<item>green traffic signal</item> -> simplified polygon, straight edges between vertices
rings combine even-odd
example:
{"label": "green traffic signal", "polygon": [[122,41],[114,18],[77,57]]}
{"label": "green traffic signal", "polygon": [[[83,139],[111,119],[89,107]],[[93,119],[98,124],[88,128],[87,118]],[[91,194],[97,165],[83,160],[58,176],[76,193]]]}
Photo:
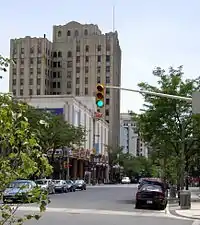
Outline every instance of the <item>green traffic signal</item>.
{"label": "green traffic signal", "polygon": [[104,102],[101,100],[99,100],[96,102],[97,106],[97,107],[102,108],[104,106]]}

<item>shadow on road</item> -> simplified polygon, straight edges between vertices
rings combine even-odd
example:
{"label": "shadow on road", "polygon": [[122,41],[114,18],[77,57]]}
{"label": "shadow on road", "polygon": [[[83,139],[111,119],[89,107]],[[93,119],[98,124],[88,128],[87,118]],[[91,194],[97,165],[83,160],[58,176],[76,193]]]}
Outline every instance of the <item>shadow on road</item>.
{"label": "shadow on road", "polygon": [[131,199],[127,200],[117,200],[116,202],[120,204],[135,204],[135,200],[129,200]]}

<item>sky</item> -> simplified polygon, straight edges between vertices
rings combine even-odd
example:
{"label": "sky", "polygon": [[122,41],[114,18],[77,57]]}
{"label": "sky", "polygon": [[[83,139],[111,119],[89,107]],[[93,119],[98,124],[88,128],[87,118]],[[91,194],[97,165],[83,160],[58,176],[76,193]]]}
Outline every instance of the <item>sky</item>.
{"label": "sky", "polygon": [[[49,1],[45,0],[41,1],[37,0],[31,1],[19,0],[1,1],[1,19],[0,52],[3,56],[9,56],[9,47],[10,39],[28,36],[36,37],[38,36],[42,37],[45,32],[50,41],[52,38],[52,29],[53,25],[63,25],[71,21],[76,21],[82,23],[89,23],[98,24],[99,28],[105,33],[113,30],[113,15],[112,17],[113,6],[115,6],[115,24],[114,28],[118,31],[120,44],[122,51],[122,87],[136,89],[139,82],[147,82],[152,84],[156,84],[156,80],[152,74],[153,69],[157,66],[159,66],[166,70],[171,66],[177,67],[183,65],[186,78],[194,78],[200,75],[200,0],[103,0],[99,1],[95,0],[65,0]],[[139,93],[125,92],[121,92],[121,112],[127,112],[129,109],[137,113],[142,106],[143,100]],[[8,91],[8,84],[9,78],[8,74],[4,74],[4,78],[0,82],[0,91],[4,92]]]}

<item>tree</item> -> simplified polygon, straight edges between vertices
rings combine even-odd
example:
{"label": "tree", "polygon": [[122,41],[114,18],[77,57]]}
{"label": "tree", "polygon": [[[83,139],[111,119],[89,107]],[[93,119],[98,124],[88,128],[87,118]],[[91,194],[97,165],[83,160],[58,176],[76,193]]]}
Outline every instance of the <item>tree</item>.
{"label": "tree", "polygon": [[[10,182],[20,178],[29,179],[33,173],[37,172],[37,175],[43,174],[47,176],[52,172],[52,168],[49,164],[47,159],[42,155],[41,148],[39,144],[39,140],[36,131],[32,129],[29,121],[25,115],[28,109],[28,106],[13,100],[12,97],[6,94],[2,94],[0,97],[0,131],[1,135],[0,140],[0,152],[1,150],[0,159],[0,190],[4,190]],[[0,224],[23,224],[24,221],[32,218],[39,219],[41,214],[33,215],[29,215],[20,218],[15,216],[16,211],[20,205],[13,207],[6,204],[0,205]],[[45,210],[45,206],[47,203],[47,196],[42,194],[40,190],[36,188],[33,194],[33,198],[31,197],[28,201],[37,201],[39,204],[41,212]],[[3,197],[2,191],[0,194],[1,198]]]}
{"label": "tree", "polygon": [[76,127],[70,124],[66,121],[64,121],[63,117],[58,115],[54,115],[51,113],[41,110],[30,107],[28,113],[27,111],[27,116],[29,119],[31,123],[32,129],[37,130],[40,141],[40,145],[41,145],[44,152],[45,154],[49,149],[53,149],[55,152],[55,149],[65,147],[65,146],[70,147],[74,144],[78,145],[79,147],[85,140],[86,132],[84,128],[80,126]]}
{"label": "tree", "polygon": [[[13,63],[10,59],[6,58],[4,58],[4,57],[0,55],[0,71],[6,72],[7,70],[7,68],[11,62]],[[1,79],[3,77],[1,76],[0,76]]]}
{"label": "tree", "polygon": [[[197,140],[194,136],[193,129],[194,122],[199,124],[199,120],[194,120],[192,116],[192,108],[190,104],[185,101],[143,94],[144,99],[145,101],[143,113],[138,115],[133,115],[133,117],[137,122],[140,134],[144,140],[152,147],[152,153],[157,152],[159,158],[165,168],[169,168],[170,162],[175,160],[176,167],[172,168],[177,172],[177,178],[181,177],[180,181],[183,189],[183,178],[185,170],[185,160],[190,158],[191,154],[190,150],[194,148]],[[181,66],[176,69],[170,67],[168,73],[164,70],[158,67],[153,71],[153,75],[157,77],[157,86],[153,86],[147,83],[143,82],[137,85],[143,90],[168,94],[187,97],[191,97],[193,92],[198,90],[200,79],[183,79],[183,68]]]}

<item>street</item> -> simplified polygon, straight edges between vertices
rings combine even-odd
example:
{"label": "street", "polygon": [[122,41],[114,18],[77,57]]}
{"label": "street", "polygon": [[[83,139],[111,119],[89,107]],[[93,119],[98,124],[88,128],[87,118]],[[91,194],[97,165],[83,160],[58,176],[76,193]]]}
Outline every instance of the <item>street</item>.
{"label": "street", "polygon": [[[47,210],[39,221],[32,220],[27,222],[28,225],[36,224],[45,225],[43,224],[53,225],[57,223],[64,224],[68,223],[72,225],[78,224],[89,225],[98,225],[108,223],[106,224],[116,225],[120,224],[127,225],[139,223],[142,225],[155,225],[159,224],[166,225],[170,224],[177,225],[192,225],[194,221],[176,217],[169,214],[166,210],[162,211],[142,209],[137,211],[134,207],[134,198],[137,185],[114,185],[108,186],[98,186],[90,187],[85,191],[78,191],[74,193],[70,193],[51,195],[51,202]],[[37,210],[35,203],[21,207],[17,214],[23,215],[31,212],[36,214]],[[195,222],[196,225],[199,224]]]}

